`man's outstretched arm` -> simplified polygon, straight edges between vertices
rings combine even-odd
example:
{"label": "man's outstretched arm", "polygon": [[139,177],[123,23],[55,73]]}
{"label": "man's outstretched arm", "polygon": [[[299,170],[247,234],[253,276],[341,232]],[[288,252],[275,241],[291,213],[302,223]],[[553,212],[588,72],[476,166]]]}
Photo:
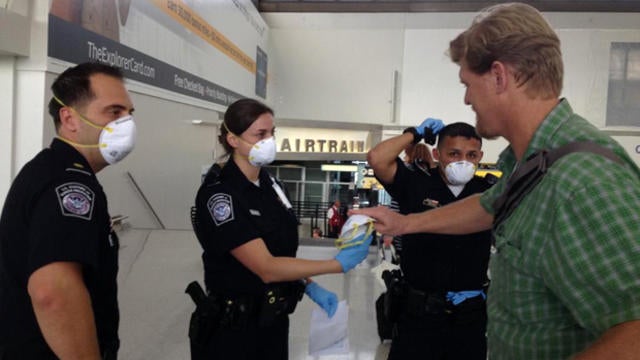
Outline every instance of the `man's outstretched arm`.
{"label": "man's outstretched arm", "polygon": [[452,234],[456,235],[472,233],[491,229],[493,219],[493,215],[486,211],[480,203],[480,194],[476,194],[437,209],[406,215],[401,215],[385,207],[367,208],[350,210],[350,214],[361,214],[370,216],[376,220],[375,227],[378,232],[391,235],[399,235],[411,233],[429,233]]}

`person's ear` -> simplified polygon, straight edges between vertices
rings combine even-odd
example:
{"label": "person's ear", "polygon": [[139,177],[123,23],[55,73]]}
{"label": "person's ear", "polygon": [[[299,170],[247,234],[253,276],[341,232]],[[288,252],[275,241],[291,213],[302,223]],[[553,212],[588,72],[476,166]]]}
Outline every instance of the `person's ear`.
{"label": "person's ear", "polygon": [[226,135],[226,139],[228,144],[233,148],[235,149],[238,148],[239,144],[239,140],[236,135],[230,132],[229,131]]}
{"label": "person's ear", "polygon": [[480,151],[478,155],[478,162],[479,164],[482,159],[484,154],[483,151]]}
{"label": "person's ear", "polygon": [[494,61],[491,66],[490,72],[492,78],[493,84],[498,94],[506,91],[508,87],[510,82],[509,73],[507,66],[503,63],[499,61]]}
{"label": "person's ear", "polygon": [[434,147],[432,150],[432,154],[434,162],[435,161],[439,161],[439,150],[438,152],[437,147]]}
{"label": "person's ear", "polygon": [[76,132],[79,130],[79,126],[80,119],[79,121],[78,116],[70,107],[64,106],[59,109],[60,127],[66,131],[71,132]]}

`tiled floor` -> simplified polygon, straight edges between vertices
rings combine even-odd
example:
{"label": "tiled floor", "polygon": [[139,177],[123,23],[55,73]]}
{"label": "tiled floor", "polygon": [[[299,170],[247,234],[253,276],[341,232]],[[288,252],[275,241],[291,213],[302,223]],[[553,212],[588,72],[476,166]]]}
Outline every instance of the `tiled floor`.
{"label": "tiled floor", "polygon": [[[121,314],[120,336],[122,341],[119,358],[130,360],[190,360],[187,334],[188,318],[195,307],[184,290],[189,281],[198,280],[202,283],[201,251],[192,231],[179,231],[127,229],[120,232],[121,250],[120,256],[119,295]],[[314,278],[323,286],[337,294],[340,299],[346,299],[349,305],[349,333],[350,351],[348,355],[312,357],[307,351],[311,311],[316,305],[305,297],[291,318],[290,339],[290,360],[310,359],[331,360],[386,360],[389,344],[380,344],[376,330],[374,300],[382,290],[370,272],[370,267],[376,264],[376,256],[373,250],[367,260],[360,266],[345,275],[325,275]],[[335,248],[324,246],[305,246],[300,247],[297,257],[313,259],[324,259],[333,257],[336,252]]]}

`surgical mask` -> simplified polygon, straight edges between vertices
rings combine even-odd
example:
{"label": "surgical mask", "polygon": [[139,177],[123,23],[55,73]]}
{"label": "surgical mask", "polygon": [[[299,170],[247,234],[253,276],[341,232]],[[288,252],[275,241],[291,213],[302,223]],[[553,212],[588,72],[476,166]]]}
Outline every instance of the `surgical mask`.
{"label": "surgical mask", "polygon": [[473,177],[476,171],[476,167],[473,163],[463,160],[461,161],[453,162],[448,164],[445,168],[445,174],[448,181],[451,185],[463,185],[470,181]]}
{"label": "surgical mask", "polygon": [[[98,144],[79,144],[59,136],[60,139],[72,145],[79,147],[95,147],[99,148],[101,155],[108,164],[112,165],[124,159],[135,147],[136,130],[136,126],[132,115],[127,115],[110,122],[105,127],[97,125],[82,115],[72,107],[69,107],[87,124],[101,131],[98,142]],[[54,99],[63,106],[67,106],[55,96]]]}
{"label": "surgical mask", "polygon": [[276,144],[274,136],[261,140],[254,144],[253,145],[249,153],[248,159],[251,165],[258,167],[261,167],[272,163],[275,159],[277,151],[276,150]]}

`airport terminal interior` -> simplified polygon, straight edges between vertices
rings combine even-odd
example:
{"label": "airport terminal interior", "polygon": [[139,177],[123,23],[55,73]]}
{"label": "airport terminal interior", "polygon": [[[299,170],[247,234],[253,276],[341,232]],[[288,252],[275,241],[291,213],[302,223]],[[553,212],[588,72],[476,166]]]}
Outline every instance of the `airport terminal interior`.
{"label": "airport terminal interior", "polygon": [[[211,164],[226,161],[218,139],[225,110],[234,101],[245,96],[263,101],[274,109],[278,157],[266,170],[283,181],[300,222],[298,258],[331,259],[338,253],[333,239],[326,238],[328,227],[326,213],[332,201],[339,200],[345,213],[348,209],[390,204],[390,198],[367,163],[367,152],[379,142],[398,135],[429,117],[475,124],[475,113],[463,103],[464,91],[458,76],[458,68],[445,54],[450,40],[469,25],[477,11],[499,1],[373,0],[0,0],[0,203],[21,167],[54,138],[55,129],[47,110],[54,78],[67,68],[83,61],[100,61],[122,68],[135,110],[138,135],[135,150],[124,160],[99,172],[98,177],[108,197],[109,210],[120,238],[119,298],[121,313],[119,358],[127,360],[190,360],[187,330],[194,305],[184,290],[191,280],[203,281],[202,251],[192,229],[189,213],[198,187]],[[619,142],[638,164],[640,154],[640,1],[564,1],[527,1],[547,15],[562,41],[565,72],[563,95],[572,100],[573,108]],[[309,338],[312,313],[319,308],[306,295],[291,318],[289,342],[290,360],[386,360],[391,344],[378,338],[375,302],[384,289],[370,270],[382,261],[377,246],[372,246],[366,260],[347,274],[323,275],[314,279],[348,304],[348,346],[331,355],[310,355]],[[505,139],[484,140],[480,176],[493,171]],[[318,238],[311,236],[316,226],[324,234]]]}

